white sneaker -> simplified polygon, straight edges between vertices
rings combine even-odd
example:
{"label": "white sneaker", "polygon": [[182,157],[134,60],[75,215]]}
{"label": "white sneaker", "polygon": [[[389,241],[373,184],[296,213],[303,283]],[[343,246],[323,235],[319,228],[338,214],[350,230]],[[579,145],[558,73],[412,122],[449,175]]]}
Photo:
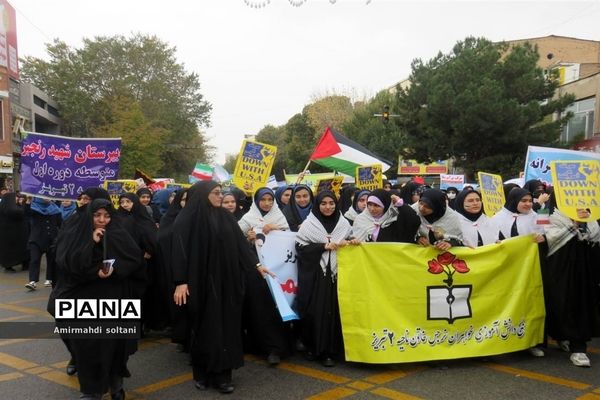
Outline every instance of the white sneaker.
{"label": "white sneaker", "polygon": [[557,341],[558,346],[562,351],[566,352],[570,352],[569,344],[570,346],[570,344],[568,340],[560,340],[562,341]]}
{"label": "white sneaker", "polygon": [[44,282],[44,286],[46,287],[50,287],[52,286],[52,282],[51,280],[47,280]]}
{"label": "white sneaker", "polygon": [[589,359],[585,353],[572,353],[570,357],[571,362],[576,366],[581,367],[591,367],[591,363]]}
{"label": "white sneaker", "polygon": [[537,347],[532,347],[527,350],[532,356],[537,357],[544,357],[545,355],[544,351],[541,348]]}
{"label": "white sneaker", "polygon": [[37,286],[35,281],[30,281],[29,283],[25,285],[25,287],[32,291],[33,291],[34,289],[35,291]]}

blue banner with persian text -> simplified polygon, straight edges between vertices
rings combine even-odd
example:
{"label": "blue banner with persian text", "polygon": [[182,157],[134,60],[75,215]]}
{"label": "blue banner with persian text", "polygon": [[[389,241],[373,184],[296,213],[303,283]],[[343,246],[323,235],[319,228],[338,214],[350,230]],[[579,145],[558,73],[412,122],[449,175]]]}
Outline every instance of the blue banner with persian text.
{"label": "blue banner with persian text", "polygon": [[22,143],[21,158],[21,192],[28,195],[51,199],[63,199],[76,200],[79,194],[88,187],[98,187],[106,180],[114,180],[118,177],[121,142],[120,138],[101,139],[93,138],[77,138],[35,133],[28,133]]}

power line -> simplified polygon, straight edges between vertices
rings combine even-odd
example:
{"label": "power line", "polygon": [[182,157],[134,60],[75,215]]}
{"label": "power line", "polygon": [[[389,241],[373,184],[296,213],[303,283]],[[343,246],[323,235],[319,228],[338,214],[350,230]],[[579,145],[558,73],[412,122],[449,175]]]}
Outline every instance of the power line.
{"label": "power line", "polygon": [[45,32],[34,23],[18,8],[12,4],[11,5],[24,19],[40,33],[49,41],[47,42],[52,42],[53,38],[49,37]]}

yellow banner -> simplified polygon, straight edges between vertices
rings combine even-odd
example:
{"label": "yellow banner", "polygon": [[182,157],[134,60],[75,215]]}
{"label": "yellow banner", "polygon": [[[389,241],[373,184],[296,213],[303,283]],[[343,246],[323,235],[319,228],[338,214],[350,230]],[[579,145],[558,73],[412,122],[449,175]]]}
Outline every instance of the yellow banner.
{"label": "yellow banner", "polygon": [[483,172],[479,172],[478,177],[479,185],[481,193],[484,210],[487,216],[492,217],[501,209],[505,203],[505,197],[502,176]]}
{"label": "yellow banner", "polygon": [[372,190],[384,188],[383,187],[382,168],[382,164],[373,164],[375,165],[363,166],[357,167],[355,176],[356,178],[356,188],[374,191]]}
{"label": "yellow banner", "polygon": [[448,160],[439,160],[435,162],[428,164],[423,163],[419,163],[415,160],[404,160],[399,157],[398,175],[429,175],[448,174]]}
{"label": "yellow banner", "polygon": [[[554,190],[558,207],[562,213],[575,220],[586,222],[592,221],[600,219],[600,161],[596,160],[575,160],[571,161],[552,161],[550,165]],[[585,219],[577,217],[577,209],[588,209],[591,213],[589,218]]]}
{"label": "yellow banner", "polygon": [[337,196],[338,200],[340,196],[340,191],[343,181],[343,176],[335,176],[330,178],[317,180],[315,187],[316,187],[316,193],[323,191],[331,191]]}
{"label": "yellow banner", "polygon": [[529,348],[543,341],[545,312],[538,249],[529,236],[510,238],[500,243],[476,248],[454,247],[449,252],[441,253],[432,247],[421,247],[413,244],[371,243],[345,247],[338,251],[338,293],[346,357],[348,361],[370,363],[397,363],[482,356],[505,353]]}
{"label": "yellow banner", "polygon": [[191,187],[192,185],[193,184],[179,183],[167,183],[166,186],[167,189],[175,189],[173,190],[187,189]]}
{"label": "yellow banner", "polygon": [[[326,173],[313,173],[305,174],[300,181],[299,184],[303,184],[309,186],[315,193],[316,191],[317,183],[319,180],[323,180],[332,178],[336,175],[332,172],[328,172]],[[285,174],[285,180],[288,185],[295,185],[297,182],[300,174]]]}
{"label": "yellow banner", "polygon": [[257,189],[262,186],[266,186],[274,163],[277,149],[276,146],[250,141],[244,140],[242,146],[241,150],[237,159],[235,169],[233,176],[233,181],[234,185],[243,190],[250,195]]}
{"label": "yellow banner", "polygon": [[119,207],[119,196],[123,193],[129,192],[135,194],[137,186],[135,180],[106,180],[103,184],[105,188],[108,192],[114,207],[117,208]]}

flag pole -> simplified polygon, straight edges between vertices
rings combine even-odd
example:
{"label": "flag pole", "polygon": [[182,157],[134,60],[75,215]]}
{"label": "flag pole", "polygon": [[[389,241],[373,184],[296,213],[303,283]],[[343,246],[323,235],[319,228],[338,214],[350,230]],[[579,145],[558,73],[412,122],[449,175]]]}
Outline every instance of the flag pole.
{"label": "flag pole", "polygon": [[300,183],[300,182],[303,178],[305,174],[305,173],[308,169],[309,165],[311,161],[310,159],[309,159],[303,170],[298,176],[296,183],[296,185]]}

